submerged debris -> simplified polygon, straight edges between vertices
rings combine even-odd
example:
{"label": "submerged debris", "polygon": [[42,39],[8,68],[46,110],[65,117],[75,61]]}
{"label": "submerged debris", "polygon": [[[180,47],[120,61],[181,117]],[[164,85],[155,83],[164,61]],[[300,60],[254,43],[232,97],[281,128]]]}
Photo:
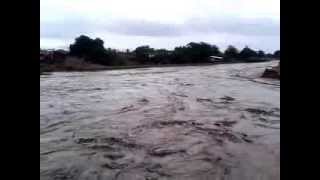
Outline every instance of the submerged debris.
{"label": "submerged debris", "polygon": [[217,126],[221,126],[230,127],[238,122],[235,121],[219,121],[214,124]]}
{"label": "submerged debris", "polygon": [[219,99],[222,99],[220,100],[229,101],[234,101],[236,99],[234,98],[229,96],[225,96]]}
{"label": "submerged debris", "polygon": [[165,156],[174,154],[179,153],[183,153],[187,152],[183,149],[179,150],[180,149],[175,150],[177,149],[169,149],[163,148],[159,147],[161,148],[155,148],[150,151],[149,154],[155,156],[163,157]]}
{"label": "submerged debris", "polygon": [[196,100],[199,102],[214,102],[210,99],[206,98],[197,98]]}
{"label": "submerged debris", "polygon": [[105,159],[106,158],[110,158],[108,159],[114,160],[122,158],[125,156],[123,153],[117,152],[111,152],[104,154]]}

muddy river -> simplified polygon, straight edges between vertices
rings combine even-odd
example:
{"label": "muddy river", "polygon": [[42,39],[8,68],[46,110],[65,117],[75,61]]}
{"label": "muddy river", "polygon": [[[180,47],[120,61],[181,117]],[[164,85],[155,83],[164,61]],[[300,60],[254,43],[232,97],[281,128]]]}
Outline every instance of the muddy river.
{"label": "muddy river", "polygon": [[40,76],[40,179],[46,180],[156,180],[280,180],[280,82],[276,80],[261,79],[259,77],[265,68],[278,62],[268,62],[266,63],[236,64],[226,64],[210,66],[170,67],[88,72],[80,72],[56,73]]}

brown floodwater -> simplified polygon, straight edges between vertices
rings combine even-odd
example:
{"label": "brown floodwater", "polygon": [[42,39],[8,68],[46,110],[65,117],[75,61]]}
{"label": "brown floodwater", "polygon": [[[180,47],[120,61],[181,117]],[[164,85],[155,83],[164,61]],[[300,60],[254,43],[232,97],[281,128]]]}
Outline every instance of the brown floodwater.
{"label": "brown floodwater", "polygon": [[275,180],[280,179],[280,81],[258,78],[265,68],[278,62],[268,62],[266,63],[234,64],[225,64],[210,66],[169,67],[119,70],[92,72],[59,72],[40,76],[40,179],[45,180],[105,180],[227,180]]}

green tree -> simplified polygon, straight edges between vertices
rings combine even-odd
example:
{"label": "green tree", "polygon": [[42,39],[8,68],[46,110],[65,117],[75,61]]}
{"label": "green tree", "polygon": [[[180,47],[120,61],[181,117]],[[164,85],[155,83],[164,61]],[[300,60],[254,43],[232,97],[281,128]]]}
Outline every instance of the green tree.
{"label": "green tree", "polygon": [[87,61],[89,61],[95,63],[106,65],[112,65],[112,62],[115,56],[116,56],[116,52],[112,50],[106,50],[104,47],[104,41],[99,38],[93,39],[92,40],[89,36],[81,35],[75,39],[75,42],[69,46],[70,51],[70,55],[78,57],[83,58]]}
{"label": "green tree", "polygon": [[273,54],[271,53],[267,53],[266,56],[268,58],[273,58]]}
{"label": "green tree", "polygon": [[192,62],[195,63],[206,62],[211,55],[213,55],[213,48],[210,44],[203,42],[198,43],[192,42],[188,44],[187,44],[186,48],[186,52],[189,57],[190,57]]}
{"label": "green tree", "polygon": [[239,52],[237,48],[231,45],[230,44],[224,52],[224,58],[227,60],[235,59],[239,57]]}
{"label": "green tree", "polygon": [[74,44],[71,44],[70,47],[70,54],[75,56],[82,57],[86,57],[91,56],[95,53],[98,52],[102,52],[105,50],[103,46],[104,42],[100,39],[98,38],[94,40],[84,35],[78,36],[75,40]]}
{"label": "green tree", "polygon": [[257,56],[260,58],[262,58],[266,57],[266,55],[264,51],[260,50],[257,52]]}
{"label": "green tree", "polygon": [[135,55],[139,62],[144,63],[149,63],[150,57],[153,54],[154,50],[153,48],[149,48],[151,47],[147,45],[143,45],[145,46],[140,46],[135,49],[134,51]]}
{"label": "green tree", "polygon": [[280,59],[280,50],[276,50],[273,54],[273,57],[279,59]]}
{"label": "green tree", "polygon": [[188,52],[188,51],[187,47],[183,46],[178,46],[180,47],[175,47],[175,48],[172,54],[171,58],[171,62],[174,64],[178,64],[189,63],[191,62],[191,58],[189,56],[187,52]]}
{"label": "green tree", "polygon": [[151,62],[157,64],[167,64],[171,63],[171,51],[169,51],[165,49],[155,49],[153,55],[155,56],[151,57]]}
{"label": "green tree", "polygon": [[258,57],[258,56],[257,52],[251,49],[247,46],[239,53],[239,58],[247,60],[246,59],[257,57]]}
{"label": "green tree", "polygon": [[222,56],[223,54],[220,50],[218,46],[214,45],[211,45],[211,55],[216,56]]}

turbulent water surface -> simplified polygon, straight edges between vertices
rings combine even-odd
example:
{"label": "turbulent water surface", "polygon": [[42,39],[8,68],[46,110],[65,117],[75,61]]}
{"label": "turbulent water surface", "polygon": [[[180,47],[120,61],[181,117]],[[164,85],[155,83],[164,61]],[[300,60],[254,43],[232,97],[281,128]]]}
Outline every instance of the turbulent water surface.
{"label": "turbulent water surface", "polygon": [[50,75],[44,75],[40,77],[40,179],[44,180],[69,179],[144,180],[183,180],[220,180],[224,179],[241,180],[275,180],[280,178],[280,82],[276,80],[259,79],[259,77],[265,68],[278,62],[219,65],[211,66],[154,68],[90,72],[54,73]]}

